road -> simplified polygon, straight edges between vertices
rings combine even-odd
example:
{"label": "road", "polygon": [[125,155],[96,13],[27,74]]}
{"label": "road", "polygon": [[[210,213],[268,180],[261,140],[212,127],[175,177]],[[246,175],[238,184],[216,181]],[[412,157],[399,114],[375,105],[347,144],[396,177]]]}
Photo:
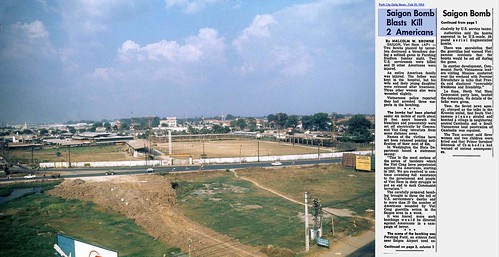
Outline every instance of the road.
{"label": "road", "polygon": [[[117,167],[95,168],[50,169],[43,171],[32,171],[32,173],[37,175],[36,179],[50,178],[50,173],[57,173],[61,175],[60,178],[75,178],[80,177],[103,176],[107,171],[112,170],[114,171],[115,175],[124,175],[141,174],[145,173],[146,169],[151,167],[140,166],[142,167]],[[202,166],[198,165],[166,166],[160,166],[154,167],[154,172],[180,172],[206,170],[206,171],[213,170],[240,169],[246,168],[265,167],[273,167],[270,162],[253,162],[251,163],[214,164],[206,165]],[[281,161],[283,165],[279,167],[294,165],[309,165],[331,163],[337,163],[341,162],[341,158],[330,158],[326,159],[303,160],[287,161]],[[0,182],[22,180],[29,180],[22,177],[13,177],[10,179],[1,179]],[[47,173],[46,177],[41,176],[43,173]],[[29,171],[25,170],[24,171],[29,173]]]}

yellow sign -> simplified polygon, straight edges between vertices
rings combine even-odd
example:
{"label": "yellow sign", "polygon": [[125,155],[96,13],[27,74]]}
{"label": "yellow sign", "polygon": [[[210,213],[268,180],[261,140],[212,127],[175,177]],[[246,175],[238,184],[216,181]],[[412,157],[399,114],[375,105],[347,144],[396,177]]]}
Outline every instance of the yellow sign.
{"label": "yellow sign", "polygon": [[371,170],[371,156],[356,156],[356,170],[372,171]]}

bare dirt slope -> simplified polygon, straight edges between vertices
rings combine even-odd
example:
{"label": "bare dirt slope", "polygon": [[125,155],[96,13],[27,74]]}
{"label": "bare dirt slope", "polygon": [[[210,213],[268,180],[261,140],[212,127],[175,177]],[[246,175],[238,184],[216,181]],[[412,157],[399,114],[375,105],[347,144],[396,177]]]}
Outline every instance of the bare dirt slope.
{"label": "bare dirt slope", "polygon": [[52,195],[70,199],[77,199],[91,201],[103,207],[112,209],[132,219],[141,226],[151,235],[164,241],[169,245],[179,247],[185,252],[189,251],[188,242],[190,237],[192,241],[191,256],[265,256],[255,247],[244,245],[233,239],[218,233],[195,222],[180,213],[176,207],[176,194],[167,178],[155,175],[145,175],[141,176],[115,176],[79,179],[67,180],[49,193]]}

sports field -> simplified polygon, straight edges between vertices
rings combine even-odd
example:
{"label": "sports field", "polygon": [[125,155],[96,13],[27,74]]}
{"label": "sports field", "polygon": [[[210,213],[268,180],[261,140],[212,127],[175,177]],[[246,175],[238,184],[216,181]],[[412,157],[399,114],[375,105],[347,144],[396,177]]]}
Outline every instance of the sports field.
{"label": "sports field", "polygon": [[[285,143],[251,140],[219,140],[182,142],[172,142],[172,151],[173,155],[182,156],[191,156],[194,158],[201,158],[203,152],[207,158],[237,157],[264,156],[285,155],[308,154],[317,154],[319,150],[322,153],[331,152],[331,148],[319,147]],[[157,143],[157,149],[168,155],[169,151],[169,147],[168,143]]]}
{"label": "sports field", "polygon": [[[172,156],[178,158],[184,158],[191,157],[198,160],[204,156],[208,158],[241,157],[311,154],[324,153],[331,152],[331,148],[313,146],[309,145],[295,144],[259,140],[237,139],[235,140],[216,140],[174,141],[172,144]],[[9,156],[12,162],[24,164],[30,164],[33,158],[34,163],[49,162],[67,162],[70,158],[72,162],[88,162],[111,161],[144,160],[142,157],[137,158],[128,153],[126,145],[114,145],[112,146],[96,146],[74,147],[47,147],[42,149],[26,150],[14,150],[9,152]],[[154,143],[153,148],[162,152],[165,156],[169,155],[169,143]]]}
{"label": "sports field", "polygon": [[25,164],[31,163],[32,153],[33,155],[33,159],[35,163],[42,162],[67,162],[70,154],[71,162],[87,162],[110,161],[114,161],[137,160],[125,151],[126,147],[121,145],[116,145],[114,146],[97,146],[75,147],[67,148],[69,147],[53,147],[41,149],[29,150],[15,150],[9,152],[9,156],[12,162],[17,162]]}

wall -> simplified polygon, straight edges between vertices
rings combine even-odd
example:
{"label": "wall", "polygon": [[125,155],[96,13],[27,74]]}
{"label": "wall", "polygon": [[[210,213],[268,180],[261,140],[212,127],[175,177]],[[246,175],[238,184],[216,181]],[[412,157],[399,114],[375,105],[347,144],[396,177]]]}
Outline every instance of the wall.
{"label": "wall", "polygon": [[[274,156],[260,156],[259,158],[254,156],[250,157],[219,158],[197,159],[181,160],[183,159],[163,160],[148,160],[146,165],[153,166],[183,165],[202,164],[218,164],[227,163],[262,162],[285,161],[318,159],[329,158],[342,157],[343,153],[339,152],[337,153],[321,153],[319,157],[318,154],[292,155]],[[75,168],[94,167],[123,167],[146,166],[145,160],[140,161],[127,161],[105,162],[71,162],[71,167]],[[49,163],[40,163],[40,168],[68,168],[68,162],[51,162]],[[359,151],[355,152],[348,152],[354,154],[367,154],[372,152],[370,151]]]}

